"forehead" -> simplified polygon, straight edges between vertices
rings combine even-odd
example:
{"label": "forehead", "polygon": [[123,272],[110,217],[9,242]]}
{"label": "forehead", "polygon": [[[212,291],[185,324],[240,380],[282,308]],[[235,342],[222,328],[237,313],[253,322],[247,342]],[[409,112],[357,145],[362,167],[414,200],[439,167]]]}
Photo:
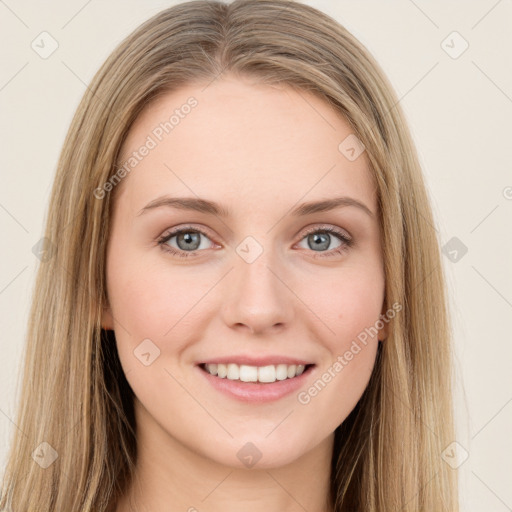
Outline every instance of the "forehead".
{"label": "forehead", "polygon": [[292,206],[296,202],[344,194],[363,200],[374,210],[376,202],[373,180],[369,170],[367,157],[364,151],[355,159],[349,159],[343,149],[355,134],[347,121],[326,102],[311,93],[286,86],[270,86],[228,76],[209,84],[191,84],[159,97],[143,111],[131,128],[121,152],[120,164],[131,162],[131,170],[122,184],[124,194],[135,208],[163,193],[194,195],[216,199],[223,197],[230,203],[262,208],[262,202]]}

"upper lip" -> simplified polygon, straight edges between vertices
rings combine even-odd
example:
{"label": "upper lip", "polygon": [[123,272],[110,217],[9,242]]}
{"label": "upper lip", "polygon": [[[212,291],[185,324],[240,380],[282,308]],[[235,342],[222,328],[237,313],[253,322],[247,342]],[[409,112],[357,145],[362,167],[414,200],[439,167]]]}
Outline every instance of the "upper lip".
{"label": "upper lip", "polygon": [[314,364],[310,361],[286,356],[275,355],[261,356],[235,355],[228,355],[230,356],[212,358],[202,361],[198,364],[232,364],[252,366],[265,366],[282,364],[291,365],[305,365],[303,366]]}

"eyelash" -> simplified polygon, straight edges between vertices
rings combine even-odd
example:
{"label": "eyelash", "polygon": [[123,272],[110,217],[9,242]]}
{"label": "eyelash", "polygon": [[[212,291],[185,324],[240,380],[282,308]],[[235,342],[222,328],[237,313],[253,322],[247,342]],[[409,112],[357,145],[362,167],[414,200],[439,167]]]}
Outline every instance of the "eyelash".
{"label": "eyelash", "polygon": [[[350,248],[353,244],[353,240],[349,238],[342,232],[332,227],[328,226],[326,227],[316,227],[308,229],[304,234],[301,240],[313,233],[324,233],[333,234],[341,240],[342,244],[340,247],[324,253],[321,252],[314,256],[315,258],[330,257],[342,254]],[[166,244],[172,238],[182,233],[192,232],[196,232],[201,234],[208,238],[210,238],[206,232],[196,227],[190,226],[186,226],[165,234],[157,240],[163,251],[170,253],[175,256],[182,257],[195,257],[200,250],[190,251],[185,251],[177,250]]]}

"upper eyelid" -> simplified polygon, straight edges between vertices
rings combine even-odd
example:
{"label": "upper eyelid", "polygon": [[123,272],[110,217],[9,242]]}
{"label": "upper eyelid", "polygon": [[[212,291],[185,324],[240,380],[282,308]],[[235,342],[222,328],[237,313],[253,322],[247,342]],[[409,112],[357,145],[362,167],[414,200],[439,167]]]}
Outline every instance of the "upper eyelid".
{"label": "upper eyelid", "polygon": [[213,238],[210,234],[208,229],[203,227],[189,226],[182,226],[184,227],[173,228],[169,230],[164,231],[162,235],[157,238],[160,240],[168,240],[173,237],[178,235],[183,232],[192,231],[196,231],[208,237],[209,238]]}
{"label": "upper eyelid", "polygon": [[306,228],[305,232],[303,232],[303,237],[313,232],[321,231],[325,230],[333,234],[345,235],[346,232],[346,238],[352,239],[352,235],[350,235],[346,229],[331,225],[327,224],[322,225],[314,225],[309,228]]}

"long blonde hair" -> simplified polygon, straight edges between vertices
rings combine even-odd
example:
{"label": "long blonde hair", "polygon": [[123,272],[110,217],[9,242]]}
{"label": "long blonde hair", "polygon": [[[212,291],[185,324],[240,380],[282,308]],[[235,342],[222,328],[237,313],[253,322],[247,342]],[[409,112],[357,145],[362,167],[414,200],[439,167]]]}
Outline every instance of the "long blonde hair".
{"label": "long blonde hair", "polygon": [[385,309],[398,302],[403,308],[390,324],[390,335],[380,346],[372,377],[358,405],[336,430],[332,463],[331,496],[335,511],[382,512],[400,511],[457,512],[457,473],[442,460],[441,453],[454,439],[452,408],[452,347],[440,253],[433,218],[417,155],[398,100],[379,66],[360,42],[333,19],[313,8],[292,0],[235,0],[231,5],[209,0],[198,0],[169,7],[142,24],[116,48],[94,77],[77,110],[64,143],[52,191],[46,226],[47,250],[38,270],[28,328],[20,404],[4,477],[0,507],[16,511],[110,511],[132,478],[137,454],[132,391],[123,375],[112,331],[101,330],[102,309],[107,304],[105,264],[113,197],[108,192],[101,200],[93,193],[115,174],[122,143],[136,117],[156,97],[190,83],[208,83],[226,73],[256,78],[264,84],[283,84],[318,95],[344,116],[366,149],[377,190],[386,280]]}

